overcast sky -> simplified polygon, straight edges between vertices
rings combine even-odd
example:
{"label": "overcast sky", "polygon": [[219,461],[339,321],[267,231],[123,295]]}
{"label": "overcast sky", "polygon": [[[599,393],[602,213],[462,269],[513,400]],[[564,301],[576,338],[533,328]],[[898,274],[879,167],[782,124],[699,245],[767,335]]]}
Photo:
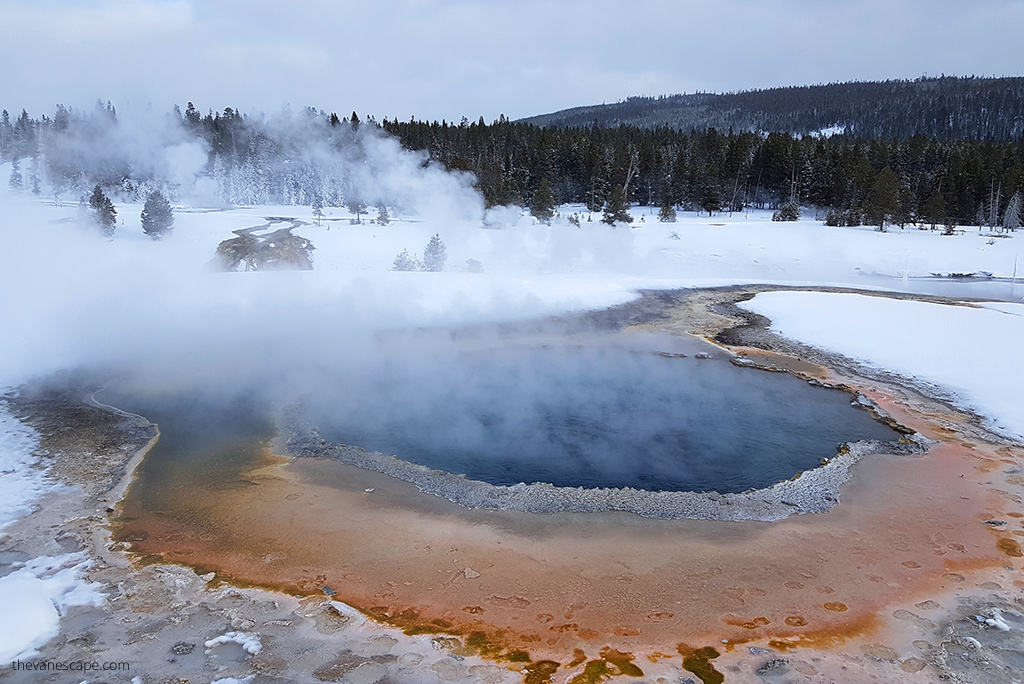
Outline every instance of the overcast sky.
{"label": "overcast sky", "polygon": [[162,109],[192,101],[202,111],[227,107],[276,111],[285,105],[384,117],[442,119],[520,117],[581,105],[616,101],[631,95],[654,95],[701,90],[719,92],[777,86],[937,75],[1020,75],[1024,66],[1024,0],[387,0],[0,0],[0,106],[14,113],[51,114],[57,102],[79,108],[108,98],[119,107],[151,104]]}

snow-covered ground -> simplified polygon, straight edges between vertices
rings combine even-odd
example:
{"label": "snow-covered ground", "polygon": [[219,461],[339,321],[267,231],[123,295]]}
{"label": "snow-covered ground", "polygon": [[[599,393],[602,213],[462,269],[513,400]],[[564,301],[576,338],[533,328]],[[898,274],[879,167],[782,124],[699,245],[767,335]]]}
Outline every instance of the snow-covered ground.
{"label": "snow-covered ground", "polygon": [[[579,207],[564,207],[553,225],[540,225],[522,211],[501,209],[474,220],[459,219],[460,212],[424,217],[400,216],[391,225],[352,224],[346,209],[326,208],[327,220],[317,227],[308,207],[177,208],[174,234],[157,243],[141,233],[138,205],[118,203],[118,230],[109,241],[81,216],[78,206],[11,192],[0,184],[0,389],[61,369],[104,364],[131,368],[163,383],[301,382],[303,377],[320,377],[374,354],[378,332],[405,327],[519,319],[603,307],[629,301],[638,289],[754,283],[837,285],[1019,300],[1024,291],[1005,280],[968,283],[919,279],[935,273],[988,272],[1007,279],[1013,275],[1022,237],[991,238],[971,229],[952,238],[912,228],[881,233],[869,228],[831,228],[808,218],[796,223],[773,223],[767,211],[709,217],[681,213],[678,223],[658,223],[654,208],[633,208],[634,225],[609,227]],[[1008,429],[1024,435],[1024,415],[1014,407],[1013,392],[1024,384],[1019,353],[1024,307],[1012,304],[970,309],[852,296],[789,293],[758,296],[752,306],[771,318],[784,334],[939,384]],[[0,580],[0,606],[17,605],[27,620],[0,621],[0,662],[26,657],[55,633],[57,616],[69,605],[99,600],[79,578],[84,567],[74,558],[38,558]],[[220,273],[209,267],[217,245],[238,229],[259,225],[269,216],[293,217],[310,222],[294,231],[315,244],[313,272]],[[0,411],[0,526],[26,512],[46,485],[32,458],[34,434]],[[441,273],[403,273],[388,270],[401,249],[419,254],[435,232],[447,243],[447,269]],[[579,228],[565,220],[571,212],[583,215]],[[10,165],[0,166],[0,182],[10,175]]]}
{"label": "snow-covered ground", "polygon": [[1024,388],[1024,360],[1018,352],[1024,336],[1024,305],[1009,303],[988,304],[983,307],[956,306],[851,294],[807,292],[771,292],[757,295],[753,300],[739,305],[771,318],[773,329],[785,336],[938,386],[954,395],[962,404],[989,418],[994,428],[1024,438],[1024,410],[1021,403],[1021,393]]}
{"label": "snow-covered ground", "polygon": [[[78,207],[0,191],[0,314],[7,332],[0,340],[0,385],[81,363],[174,360],[185,350],[194,359],[203,351],[250,348],[269,336],[278,344],[302,328],[308,345],[333,344],[360,329],[517,318],[610,305],[630,299],[636,289],[739,283],[830,284],[1020,299],[1007,282],[956,283],[915,278],[936,273],[988,272],[1007,278],[1013,274],[1021,238],[994,239],[976,233],[947,237],[913,228],[880,233],[870,228],[831,228],[809,219],[790,224],[772,223],[767,212],[714,216],[682,215],[678,223],[660,224],[650,208],[633,208],[634,226],[606,227],[597,214],[577,228],[563,219],[545,227],[518,212],[505,212],[504,229],[487,229],[479,222],[403,217],[391,225],[350,224],[347,210],[330,208],[323,226],[305,225],[295,231],[315,244],[313,273],[215,273],[208,270],[217,244],[237,229],[262,224],[266,216],[291,216],[312,221],[308,207],[259,207],[214,211],[178,209],[173,236],[156,243],[141,233],[138,205],[118,204],[118,231],[110,242],[77,221]],[[433,233],[439,233],[449,249],[445,273],[401,273],[389,271],[394,258],[404,247],[419,255]],[[470,273],[469,259],[480,263],[483,273]],[[580,207],[562,207],[564,216]]]}
{"label": "snow-covered ground", "polygon": [[5,666],[15,660],[26,660],[38,655],[38,649],[58,634],[60,617],[71,606],[102,605],[103,597],[92,583],[83,580],[82,576],[91,563],[82,552],[53,557],[38,557],[25,562],[13,572],[0,579],[0,604],[3,608],[4,619],[0,619],[0,666]]}

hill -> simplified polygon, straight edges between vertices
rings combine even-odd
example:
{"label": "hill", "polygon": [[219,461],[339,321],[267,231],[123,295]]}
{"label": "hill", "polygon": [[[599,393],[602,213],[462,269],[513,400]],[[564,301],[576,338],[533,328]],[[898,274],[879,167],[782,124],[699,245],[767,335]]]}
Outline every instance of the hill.
{"label": "hill", "polygon": [[784,132],[798,135],[842,132],[863,139],[905,139],[918,135],[941,140],[1018,140],[1024,137],[1024,77],[983,78],[979,77],[944,77],[876,82],[854,82],[758,90],[721,94],[698,93],[651,97],[631,97],[619,103],[579,107],[527,118],[522,121],[544,127],[573,127],[597,125],[606,128],[624,125],[652,128],[666,127],[683,131],[698,130]]}

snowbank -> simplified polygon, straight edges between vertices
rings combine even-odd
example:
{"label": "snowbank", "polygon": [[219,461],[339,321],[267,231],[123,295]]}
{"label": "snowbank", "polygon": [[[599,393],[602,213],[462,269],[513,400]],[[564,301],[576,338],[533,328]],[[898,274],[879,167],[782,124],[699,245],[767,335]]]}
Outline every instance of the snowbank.
{"label": "snowbank", "polygon": [[32,510],[32,505],[38,497],[49,485],[45,482],[43,470],[37,467],[34,453],[39,441],[38,434],[32,429],[22,424],[8,412],[5,406],[0,401],[0,530],[21,516]]}
{"label": "snowbank", "polygon": [[759,295],[740,306],[772,319],[772,329],[785,336],[883,368],[932,383],[952,393],[966,406],[989,419],[995,428],[1018,437],[1024,436],[1024,413],[1021,409],[1020,393],[1024,383],[1024,361],[1018,352],[1018,344],[1024,337],[1024,304],[992,303],[981,307],[957,306],[852,294],[801,292],[772,292]]}
{"label": "snowbank", "polygon": [[83,552],[54,557],[39,557],[31,560],[7,576],[0,578],[0,606],[4,606],[0,618],[0,665],[6,665],[15,660],[24,660],[38,655],[38,649],[58,634],[60,617],[72,606],[102,605],[103,597],[96,589],[100,585],[83,580],[82,574],[92,565]]}

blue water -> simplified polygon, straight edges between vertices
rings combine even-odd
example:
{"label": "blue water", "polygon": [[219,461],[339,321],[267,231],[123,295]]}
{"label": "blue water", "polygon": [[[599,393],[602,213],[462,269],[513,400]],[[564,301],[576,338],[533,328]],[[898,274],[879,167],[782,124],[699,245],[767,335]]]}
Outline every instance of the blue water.
{"label": "blue water", "polygon": [[428,365],[420,359],[397,360],[341,387],[322,403],[313,402],[314,417],[326,438],[499,485],[545,482],[560,486],[631,487],[652,490],[737,492],[767,486],[819,465],[822,458],[833,457],[840,443],[862,439],[893,440],[900,435],[853,406],[847,393],[813,386],[790,375],[740,368],[720,359],[669,358],[612,345],[575,347],[544,346],[491,349],[432,357]]}

